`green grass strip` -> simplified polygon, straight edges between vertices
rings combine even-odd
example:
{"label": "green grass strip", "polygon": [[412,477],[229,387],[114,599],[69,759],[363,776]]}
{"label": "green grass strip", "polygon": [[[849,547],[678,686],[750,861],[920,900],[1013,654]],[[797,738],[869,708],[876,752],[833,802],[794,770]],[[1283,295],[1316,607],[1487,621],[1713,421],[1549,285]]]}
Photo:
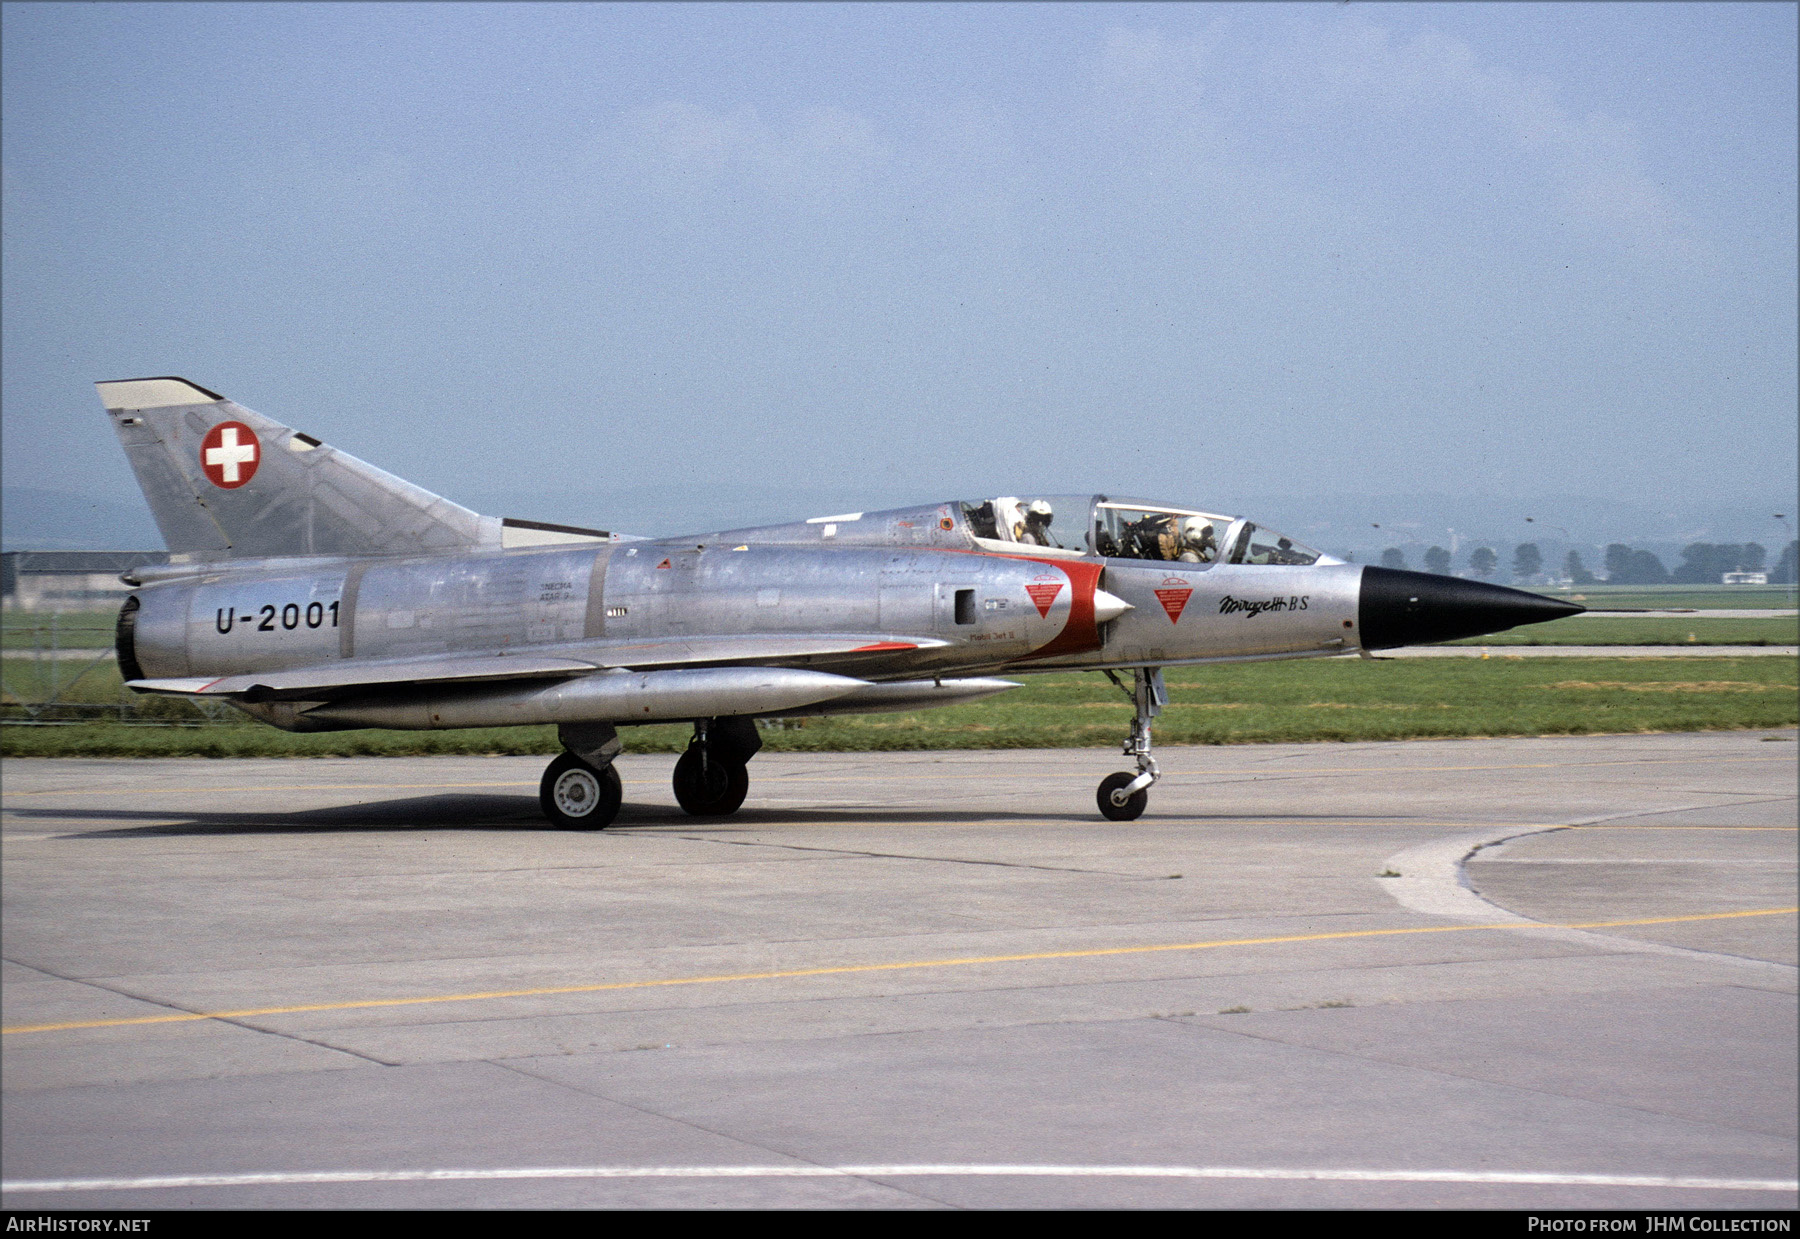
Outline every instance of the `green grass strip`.
{"label": "green grass strip", "polygon": [[1692,617],[1576,617],[1536,624],[1448,644],[1479,646],[1531,645],[1632,645],[1800,645],[1800,617],[1760,618],[1708,618],[1703,610]]}
{"label": "green grass strip", "polygon": [[[1170,670],[1171,703],[1155,726],[1159,745],[1389,740],[1483,736],[1564,735],[1789,727],[1800,723],[1800,660],[1788,658],[1529,658],[1499,654],[1490,659],[1304,660]],[[770,751],[860,751],[1114,746],[1123,741],[1131,713],[1129,703],[1102,677],[1090,672],[1019,677],[1025,686],[984,703],[913,713],[777,721],[764,727],[764,743]],[[50,727],[0,726],[0,751],[9,756],[339,756],[453,754],[553,754],[560,749],[550,726],[437,732],[356,731],[293,736],[246,720],[229,724],[163,728],[100,723]],[[688,727],[665,725],[624,729],[628,752],[675,752],[686,746]]]}

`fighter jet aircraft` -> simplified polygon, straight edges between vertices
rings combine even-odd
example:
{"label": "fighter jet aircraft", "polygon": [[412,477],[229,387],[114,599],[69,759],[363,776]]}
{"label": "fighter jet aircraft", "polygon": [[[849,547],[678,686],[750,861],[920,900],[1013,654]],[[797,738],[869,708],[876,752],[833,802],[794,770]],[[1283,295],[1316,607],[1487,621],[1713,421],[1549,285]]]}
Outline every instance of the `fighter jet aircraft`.
{"label": "fighter jet aircraft", "polygon": [[1085,669],[1106,673],[1133,701],[1135,713],[1123,750],[1136,767],[1101,780],[1096,805],[1112,821],[1139,817],[1158,774],[1150,730],[1167,699],[1164,666],[1334,656],[1471,636],[1575,614],[1584,608],[1492,584],[1341,562],[1248,520],[1197,507],[1109,495],[1001,495],[660,539],[474,513],[179,377],[153,377],[96,384],[171,553],[171,563],[132,571],[115,638],[121,673],[131,689],[227,703],[286,731],[556,724],[565,751],[544,772],[539,800],[550,822],[567,829],[604,829],[620,810],[619,726],[691,721],[694,737],[673,771],[676,800],[693,815],[728,815],[744,802],[761,718],[892,711],[968,702],[1018,686],[998,675]]}

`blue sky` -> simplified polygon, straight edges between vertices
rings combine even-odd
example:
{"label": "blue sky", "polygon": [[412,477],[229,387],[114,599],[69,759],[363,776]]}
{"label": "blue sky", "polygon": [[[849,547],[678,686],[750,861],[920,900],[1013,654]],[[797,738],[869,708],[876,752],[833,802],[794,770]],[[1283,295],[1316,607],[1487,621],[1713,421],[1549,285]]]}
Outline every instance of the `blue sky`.
{"label": "blue sky", "polygon": [[1796,7],[1791,5],[1352,5],[4,5],[3,482],[118,499],[135,490],[89,385],[95,379],[178,373],[463,502],[552,520],[677,520],[648,496],[755,496],[745,520],[805,513],[815,498],[866,494],[870,505],[994,491],[1107,489],[1226,506],[1245,496],[1428,494],[1503,502],[1541,497],[1793,511],[1796,463]]}

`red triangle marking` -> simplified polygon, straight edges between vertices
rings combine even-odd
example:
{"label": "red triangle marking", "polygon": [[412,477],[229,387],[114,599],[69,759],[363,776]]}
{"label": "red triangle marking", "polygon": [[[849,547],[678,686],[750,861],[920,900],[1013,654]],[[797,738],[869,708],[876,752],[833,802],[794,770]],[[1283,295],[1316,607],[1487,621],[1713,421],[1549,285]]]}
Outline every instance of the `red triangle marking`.
{"label": "red triangle marking", "polygon": [[1191,595],[1192,589],[1188,587],[1174,589],[1158,589],[1154,591],[1159,601],[1170,618],[1171,623],[1177,622]]}
{"label": "red triangle marking", "polygon": [[1063,581],[1052,584],[1027,584],[1026,589],[1042,618],[1047,616],[1048,612],[1063,587]]}
{"label": "red triangle marking", "polygon": [[657,569],[670,569],[672,566],[670,559],[665,558],[662,562],[657,565]]}

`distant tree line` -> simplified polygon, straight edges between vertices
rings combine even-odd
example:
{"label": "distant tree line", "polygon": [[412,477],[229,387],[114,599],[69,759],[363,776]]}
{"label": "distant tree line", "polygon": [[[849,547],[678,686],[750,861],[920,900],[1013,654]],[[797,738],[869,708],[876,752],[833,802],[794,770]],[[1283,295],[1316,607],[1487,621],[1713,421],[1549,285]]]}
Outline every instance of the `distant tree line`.
{"label": "distant tree line", "polygon": [[1650,551],[1635,550],[1626,544],[1614,543],[1606,547],[1604,563],[1608,583],[1651,585],[1669,583],[1669,574],[1659,557]]}
{"label": "distant tree line", "polygon": [[1773,570],[1767,570],[1767,549],[1758,543],[1720,544],[1696,542],[1681,549],[1682,561],[1672,571],[1666,569],[1658,557],[1650,552],[1635,550],[1624,544],[1610,544],[1605,552],[1608,582],[1618,584],[1718,584],[1726,573],[1769,571],[1770,584],[1790,584],[1795,582],[1796,543],[1789,542]]}
{"label": "distant tree line", "polygon": [[[1490,547],[1479,547],[1470,554],[1468,566],[1473,574],[1484,579],[1494,576],[1500,559]],[[1424,571],[1441,575],[1452,575],[1452,553],[1439,546],[1432,546],[1424,553]],[[1521,564],[1530,564],[1528,575],[1541,571],[1541,555],[1534,544],[1519,547],[1515,560],[1515,573]],[[1407,567],[1404,552],[1399,548],[1391,547],[1382,551],[1381,566],[1403,569]]]}
{"label": "distant tree line", "polygon": [[[1767,568],[1768,549],[1755,542],[1739,544],[1692,543],[1682,549],[1682,562],[1670,571],[1656,554],[1620,543],[1608,544],[1604,554],[1604,579],[1586,567],[1578,550],[1567,551],[1561,575],[1576,587],[1601,583],[1643,585],[1720,583],[1725,573],[1768,571],[1770,584],[1795,584],[1797,573],[1797,542],[1789,542],[1772,569]],[[1514,583],[1535,583],[1545,572],[1542,550],[1533,542],[1516,546],[1511,567]],[[1469,553],[1468,573],[1482,579],[1491,579],[1498,573],[1500,560],[1494,549],[1482,545]],[[1423,569],[1431,574],[1452,575],[1452,552],[1434,544],[1423,553]],[[1391,546],[1382,552],[1381,565],[1402,570],[1407,567],[1404,551]]]}
{"label": "distant tree line", "polygon": [[1682,549],[1683,561],[1671,574],[1671,580],[1676,583],[1717,583],[1726,572],[1762,572],[1766,570],[1767,551],[1763,546],[1753,542],[1744,544],[1724,544],[1694,543]]}
{"label": "distant tree line", "polygon": [[1800,582],[1800,541],[1790,541],[1784,549],[1775,568],[1770,574],[1770,583],[1792,585]]}
{"label": "distant tree line", "polygon": [[1570,550],[1565,559],[1564,574],[1573,585],[1580,586],[1596,584],[1598,579],[1583,563],[1578,551]]}

